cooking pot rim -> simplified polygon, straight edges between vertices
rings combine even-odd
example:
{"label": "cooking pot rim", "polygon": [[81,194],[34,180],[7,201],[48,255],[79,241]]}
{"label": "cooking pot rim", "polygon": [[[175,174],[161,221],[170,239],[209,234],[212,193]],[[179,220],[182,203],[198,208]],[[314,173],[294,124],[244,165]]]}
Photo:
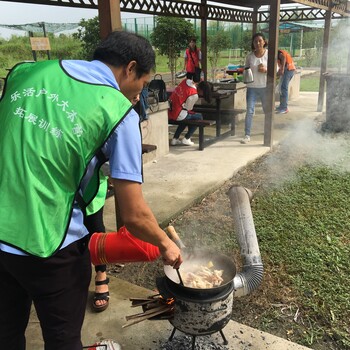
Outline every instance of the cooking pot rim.
{"label": "cooking pot rim", "polygon": [[[186,252],[183,254],[185,262],[187,257],[189,259],[194,256],[197,260],[200,254],[200,260],[205,260],[209,262],[211,260],[219,261],[221,263],[225,264],[225,266],[217,266],[216,269],[224,269],[224,276],[229,276],[226,278],[224,278],[224,282],[219,286],[211,288],[197,288],[187,287],[181,284],[175,271],[172,267],[168,265],[164,265],[164,270],[165,276],[172,286],[181,290],[194,294],[207,295],[211,295],[216,294],[223,291],[233,280],[236,274],[236,267],[234,262],[231,258],[224,254],[217,253],[216,251],[209,249],[193,249],[195,250],[186,249]],[[181,272],[181,265],[180,267],[180,274]]]}

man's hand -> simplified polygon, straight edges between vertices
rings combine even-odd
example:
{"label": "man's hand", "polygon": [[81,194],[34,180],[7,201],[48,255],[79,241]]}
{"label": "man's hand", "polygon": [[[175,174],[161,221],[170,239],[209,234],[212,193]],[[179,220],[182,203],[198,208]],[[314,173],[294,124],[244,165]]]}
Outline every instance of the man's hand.
{"label": "man's hand", "polygon": [[179,268],[183,261],[181,254],[181,252],[177,245],[169,238],[168,237],[169,240],[165,246],[159,248],[163,259],[164,265],[169,265],[174,267],[175,268]]}

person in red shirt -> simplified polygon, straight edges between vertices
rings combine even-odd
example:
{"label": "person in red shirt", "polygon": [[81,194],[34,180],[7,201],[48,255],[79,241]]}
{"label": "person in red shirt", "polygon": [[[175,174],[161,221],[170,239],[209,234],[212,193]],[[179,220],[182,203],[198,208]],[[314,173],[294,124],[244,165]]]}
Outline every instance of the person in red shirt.
{"label": "person in red shirt", "polygon": [[[210,83],[202,81],[197,84],[190,79],[184,79],[175,89],[169,97],[169,103],[171,107],[168,110],[168,118],[171,120],[175,120],[179,121],[187,119],[188,120],[203,120],[202,114],[193,112],[192,110],[199,97],[203,97],[210,104],[212,87]],[[181,134],[185,129],[187,125],[179,125],[170,144],[173,146],[181,144],[191,146],[195,144],[191,141],[191,137],[197,128],[196,126],[189,125],[187,132],[182,140],[179,139]]]}
{"label": "person in red shirt", "polygon": [[293,60],[291,56],[287,51],[283,50],[278,50],[278,57],[277,55],[278,60],[277,61],[279,69],[277,74],[280,76],[280,105],[276,109],[276,114],[283,114],[288,113],[288,92],[289,84],[294,75],[296,69]]}
{"label": "person in red shirt", "polygon": [[196,39],[192,38],[189,43],[189,45],[185,52],[184,61],[184,69],[182,70],[186,71],[186,75],[187,79],[191,79],[195,81],[195,82],[199,82],[200,78],[196,76],[196,68],[200,68],[202,55],[201,51],[196,45]]}

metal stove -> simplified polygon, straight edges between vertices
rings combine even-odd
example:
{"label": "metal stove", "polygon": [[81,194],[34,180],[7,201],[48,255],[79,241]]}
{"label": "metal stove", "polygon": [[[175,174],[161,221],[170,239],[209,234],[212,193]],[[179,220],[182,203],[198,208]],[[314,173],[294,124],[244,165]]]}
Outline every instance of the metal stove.
{"label": "metal stove", "polygon": [[223,339],[223,344],[227,346],[228,342],[222,330],[227,324],[231,318],[232,314],[233,294],[234,286],[233,282],[223,290],[216,294],[196,293],[192,293],[186,292],[182,289],[170,284],[166,278],[162,277],[157,279],[157,287],[162,297],[167,299],[174,298],[174,311],[173,316],[169,321],[174,328],[169,338],[170,342],[175,335],[176,329],[192,337],[192,350],[195,350],[195,342],[197,336],[209,335],[218,332],[220,333]]}

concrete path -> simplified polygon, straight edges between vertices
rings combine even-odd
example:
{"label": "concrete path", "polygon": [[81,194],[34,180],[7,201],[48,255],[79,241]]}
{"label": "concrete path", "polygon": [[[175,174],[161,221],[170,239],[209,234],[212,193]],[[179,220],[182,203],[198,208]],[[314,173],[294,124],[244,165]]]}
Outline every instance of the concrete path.
{"label": "concrete path", "polygon": [[[248,145],[243,145],[239,142],[243,135],[243,120],[237,124],[237,136],[231,137],[207,147],[202,151],[198,151],[198,145],[191,147],[181,146],[171,147],[170,153],[155,162],[148,163],[144,167],[145,182],[143,186],[144,195],[161,226],[166,226],[170,220],[202,198],[208,193],[218,188],[244,166],[270,151],[268,147],[263,146],[263,131],[264,119],[259,110],[254,118],[252,141]],[[185,335],[180,332],[176,332],[173,345],[168,341],[172,328],[168,321],[146,321],[130,327],[122,328],[126,321],[124,317],[138,312],[132,306],[128,298],[148,296],[155,293],[113,277],[110,283],[111,302],[109,307],[106,311],[99,314],[93,313],[88,306],[82,333],[83,345],[90,345],[102,339],[112,339],[119,342],[123,350],[157,350],[178,349],[176,339]],[[223,347],[220,335],[214,334],[201,341],[208,342],[199,349],[258,350],[301,350],[306,348],[252,328],[230,321],[223,331],[229,342],[227,346]],[[296,124],[304,120],[312,120],[320,115],[316,110],[318,93],[302,93],[297,101],[291,101],[288,114],[275,116],[274,140],[276,144],[287,137],[294,129]],[[39,324],[33,310],[27,331],[27,350],[33,350],[44,349]],[[105,208],[105,223],[108,231],[115,231],[114,198],[108,198]],[[92,296],[93,286],[90,287]],[[213,343],[218,345],[213,348]]]}

